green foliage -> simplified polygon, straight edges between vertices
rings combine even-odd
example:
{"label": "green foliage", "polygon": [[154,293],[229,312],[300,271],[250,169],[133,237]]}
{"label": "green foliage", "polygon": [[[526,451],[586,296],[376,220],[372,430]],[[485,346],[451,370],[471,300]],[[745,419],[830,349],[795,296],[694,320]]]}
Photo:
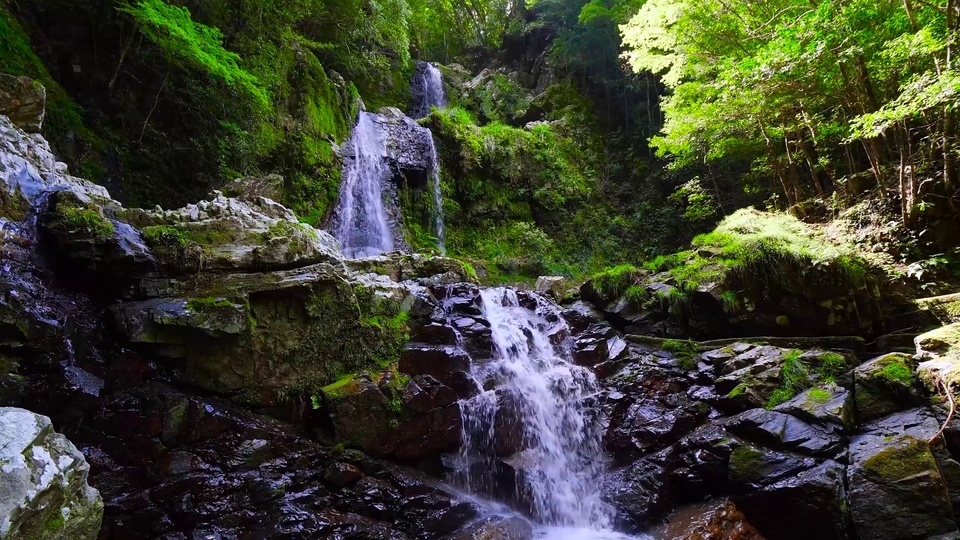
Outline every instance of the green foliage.
{"label": "green foliage", "polygon": [[142,231],[144,238],[151,247],[182,247],[186,245],[189,235],[184,231],[175,227],[169,226],[162,225],[158,226],[153,226],[145,227]]}
{"label": "green foliage", "polygon": [[240,67],[240,56],[223,48],[223,36],[220,30],[195,22],[186,8],[171,5],[161,0],[140,0],[134,4],[121,4],[120,9],[133,17],[140,26],[142,32],[162,49],[175,63],[180,60],[224,82],[229,86],[240,88],[251,95],[265,108],[269,101],[267,94],[258,84],[256,77]]}
{"label": "green foliage", "polygon": [[59,225],[72,234],[80,234],[97,238],[110,237],[114,232],[114,225],[96,210],[89,208],[70,206],[59,210],[58,221]]}
{"label": "green foliage", "polygon": [[447,248],[452,256],[486,262],[489,279],[495,281],[511,276],[578,275],[599,270],[613,261],[624,260],[624,248],[615,233],[618,225],[613,223],[597,188],[595,177],[600,154],[592,138],[583,140],[562,123],[540,123],[523,130],[500,123],[478,125],[470,111],[455,107],[434,112],[424,123],[433,131],[442,163],[445,220],[447,228]]}
{"label": "green foliage", "polygon": [[817,360],[818,364],[816,368],[817,373],[827,379],[836,378],[848,370],[846,359],[842,354],[829,352],[820,355]]}
{"label": "green foliage", "polygon": [[[952,38],[959,25],[946,2],[852,0],[848,2],[781,0],[766,2],[711,0],[647,0],[627,23],[620,26],[628,62],[638,73],[655,72],[671,91],[662,104],[666,119],[660,135],[652,140],[660,155],[672,158],[674,167],[692,172],[748,164],[751,172],[739,175],[744,188],[783,194],[791,206],[811,196],[828,197],[836,180],[868,170],[882,183],[901,189],[903,220],[909,222],[922,195],[910,182],[895,186],[896,175],[886,176],[885,165],[922,168],[932,164],[914,157],[953,137],[953,122],[929,123],[931,117],[953,118],[960,80],[952,62]],[[950,153],[933,166],[941,169],[931,189],[951,190]],[[908,148],[907,138],[917,143]]]}
{"label": "green foliage", "polygon": [[[641,275],[638,269],[632,265],[626,264],[606,269],[592,277],[593,287],[600,293],[606,297],[611,299],[616,298],[622,295],[628,290],[634,288],[646,290],[636,286]],[[632,296],[639,297],[640,293],[635,290]]]}
{"label": "green foliage", "polygon": [[700,352],[700,347],[697,342],[690,340],[679,340],[667,339],[661,343],[660,348],[665,351],[672,353],[677,359],[680,365],[684,369],[691,370],[696,367]]}
{"label": "green foliage", "polygon": [[[51,75],[47,68],[32,48],[29,37],[11,13],[6,5],[0,4],[0,73],[31,77],[45,87],[47,100],[42,134],[60,148],[59,159],[72,160],[77,172],[94,181],[103,180],[103,158],[95,151],[101,148],[103,143],[86,125],[83,110],[66,92]],[[74,144],[60,144],[69,141]]]}
{"label": "green foliage", "polygon": [[810,374],[808,369],[801,359],[802,351],[798,350],[792,350],[784,355],[783,364],[781,368],[780,387],[774,391],[765,407],[769,410],[778,405],[790,400],[800,392],[804,390],[810,386]]}

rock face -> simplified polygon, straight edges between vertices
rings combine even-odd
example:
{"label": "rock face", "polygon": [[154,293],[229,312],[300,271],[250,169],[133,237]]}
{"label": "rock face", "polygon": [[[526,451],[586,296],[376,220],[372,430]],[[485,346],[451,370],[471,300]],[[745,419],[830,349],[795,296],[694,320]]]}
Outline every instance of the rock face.
{"label": "rock face", "polygon": [[[604,405],[610,422],[605,443],[618,464],[609,484],[608,497],[617,508],[619,523],[628,530],[644,530],[646,526],[706,498],[728,497],[760,536],[773,539],[870,539],[956,538],[960,468],[954,456],[959,447],[952,424],[941,437],[937,432],[947,413],[939,407],[930,407],[919,383],[912,358],[898,354],[881,356],[857,365],[858,359],[847,351],[826,351],[821,340],[793,340],[794,349],[737,342],[718,348],[690,343],[630,337],[617,353],[607,342],[618,335],[596,322],[575,342],[574,349],[605,377]],[[695,538],[706,529],[705,525],[685,537]],[[709,538],[727,538],[719,532]]]}
{"label": "rock face", "polygon": [[39,133],[44,119],[46,99],[46,90],[42,85],[26,77],[18,77],[0,73],[0,115],[8,117],[13,124],[28,133]]}
{"label": "rock face", "polygon": [[85,458],[67,438],[55,432],[49,418],[22,409],[3,407],[0,411],[0,487],[0,537],[14,539],[61,539],[93,540],[97,538],[103,514],[103,503],[99,492],[87,484],[90,468]]}

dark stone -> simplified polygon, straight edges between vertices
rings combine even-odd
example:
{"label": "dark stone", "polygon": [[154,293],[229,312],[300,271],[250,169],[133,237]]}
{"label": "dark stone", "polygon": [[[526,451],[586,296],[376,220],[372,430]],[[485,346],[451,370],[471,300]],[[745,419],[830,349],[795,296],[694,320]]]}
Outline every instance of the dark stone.
{"label": "dark stone", "polygon": [[399,363],[399,370],[410,375],[429,375],[446,384],[448,381],[452,381],[456,372],[469,372],[471,365],[470,356],[464,351],[456,347],[444,346],[436,346],[413,343],[409,343],[401,355]]}
{"label": "dark stone", "polygon": [[767,538],[790,540],[808,540],[812,538],[827,540],[845,540],[849,537],[846,525],[844,474],[844,467],[835,461],[827,461],[818,466],[791,476],[757,491],[732,499],[754,527]]}
{"label": "dark stone", "polygon": [[[881,540],[926,538],[944,534],[957,534],[957,525],[954,521],[947,484],[941,473],[928,441],[939,429],[939,423],[925,410],[913,409],[883,419],[863,427],[863,433],[851,440],[848,472],[849,500],[852,520],[860,537]],[[940,444],[939,437],[933,444]]]}
{"label": "dark stone", "polygon": [[529,521],[519,516],[492,516],[470,525],[447,538],[450,540],[532,540],[534,536],[533,528]]}
{"label": "dark stone", "polygon": [[754,409],[737,415],[726,422],[727,430],[746,439],[775,448],[818,457],[828,457],[836,455],[841,449],[844,441],[841,436],[820,426],[809,424],[795,417],[779,412]]}
{"label": "dark stone", "polygon": [[329,484],[337,488],[345,487],[359,480],[364,476],[362,471],[354,465],[347,463],[336,463],[327,468],[324,474],[324,481]]}

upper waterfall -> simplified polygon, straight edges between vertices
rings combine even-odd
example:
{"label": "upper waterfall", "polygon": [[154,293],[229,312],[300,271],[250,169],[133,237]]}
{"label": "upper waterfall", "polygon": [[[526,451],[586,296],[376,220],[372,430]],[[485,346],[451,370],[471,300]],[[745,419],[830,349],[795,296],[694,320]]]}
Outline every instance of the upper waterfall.
{"label": "upper waterfall", "polygon": [[335,220],[335,236],[340,243],[343,253],[350,258],[373,256],[392,251],[395,246],[383,199],[383,184],[388,172],[384,159],[387,153],[384,141],[371,113],[361,112],[349,142],[350,155],[345,159],[343,175]]}
{"label": "upper waterfall", "polygon": [[443,82],[442,73],[435,64],[427,62],[420,62],[417,66],[412,82],[411,91],[413,98],[410,114],[413,118],[424,118],[429,116],[433,107],[446,107],[449,103]]}

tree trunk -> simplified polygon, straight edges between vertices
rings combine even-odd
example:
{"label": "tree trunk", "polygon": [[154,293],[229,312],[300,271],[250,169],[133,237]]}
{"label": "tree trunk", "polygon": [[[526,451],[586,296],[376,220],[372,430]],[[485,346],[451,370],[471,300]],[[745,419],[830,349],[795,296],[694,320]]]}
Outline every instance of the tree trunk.
{"label": "tree trunk", "polygon": [[108,93],[111,95],[125,59],[139,31],[139,22],[135,21],[133,28],[121,51],[119,60],[112,76],[108,84]]}

